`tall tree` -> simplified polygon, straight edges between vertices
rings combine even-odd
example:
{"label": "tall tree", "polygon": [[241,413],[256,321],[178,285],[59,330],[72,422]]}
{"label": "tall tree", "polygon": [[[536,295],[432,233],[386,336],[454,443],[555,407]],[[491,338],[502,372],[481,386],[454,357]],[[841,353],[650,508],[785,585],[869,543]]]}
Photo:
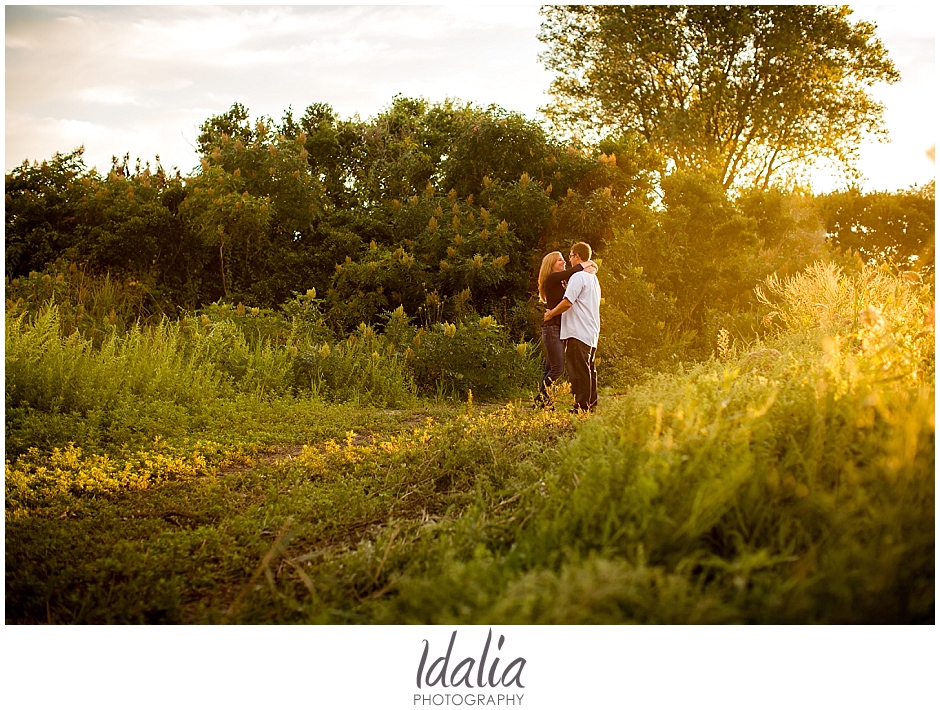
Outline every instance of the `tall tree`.
{"label": "tall tree", "polygon": [[898,81],[899,75],[870,22],[852,22],[848,6],[596,6],[548,6],[541,11],[544,19],[539,37],[549,48],[540,56],[545,66],[557,73],[550,90],[554,100],[545,111],[558,127],[589,134],[637,132],[681,169],[709,170],[725,187],[735,184],[768,185],[775,176],[794,173],[820,159],[829,160],[851,173],[861,139],[867,134],[881,134],[883,107],[868,91],[876,83]]}

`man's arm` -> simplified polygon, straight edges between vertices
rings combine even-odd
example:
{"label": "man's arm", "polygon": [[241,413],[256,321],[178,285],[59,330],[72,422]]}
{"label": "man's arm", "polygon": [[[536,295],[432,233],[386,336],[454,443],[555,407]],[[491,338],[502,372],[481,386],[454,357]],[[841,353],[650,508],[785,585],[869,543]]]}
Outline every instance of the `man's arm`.
{"label": "man's arm", "polygon": [[556,316],[560,315],[572,307],[572,303],[567,298],[563,298],[561,302],[554,308],[545,312],[543,319],[544,321],[548,321]]}

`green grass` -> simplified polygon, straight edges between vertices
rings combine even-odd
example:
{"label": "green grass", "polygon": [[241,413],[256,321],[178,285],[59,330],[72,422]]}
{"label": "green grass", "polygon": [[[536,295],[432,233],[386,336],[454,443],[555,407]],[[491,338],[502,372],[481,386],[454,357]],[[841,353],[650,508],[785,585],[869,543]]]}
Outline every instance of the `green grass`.
{"label": "green grass", "polygon": [[261,455],[250,462],[221,459],[197,475],[138,489],[70,491],[45,498],[41,505],[11,514],[8,488],[7,549],[7,620],[25,622],[220,622],[369,620],[360,605],[388,584],[388,574],[374,565],[376,556],[392,549],[386,560],[390,573],[400,565],[399,553],[386,540],[416,542],[479,503],[502,496],[520,481],[507,479],[508,472],[530,457],[542,457],[537,440],[555,441],[571,424],[551,413],[520,413],[513,409],[467,410],[465,405],[428,405],[395,412],[303,403],[281,404],[271,420],[256,422],[240,434],[253,440]]}
{"label": "green grass", "polygon": [[[253,385],[200,345],[175,356],[164,345],[176,328],[128,334],[99,348],[45,326],[8,325],[7,441],[6,488],[6,621],[18,623],[932,623],[935,618],[935,467],[932,293],[879,272],[849,277],[821,267],[769,289],[764,298],[782,324],[771,342],[746,344],[720,340],[718,358],[658,374],[617,392],[605,391],[597,414],[587,418],[564,414],[565,393],[556,411],[534,411],[524,401],[485,404],[410,396],[394,409]],[[168,376],[145,384],[135,337],[182,377],[208,376],[197,398]],[[97,381],[109,395],[98,402],[91,395]]]}
{"label": "green grass", "polygon": [[[930,622],[934,613],[934,509],[932,399],[924,394],[883,407],[872,432],[823,401],[817,418],[807,423],[782,402],[808,392],[783,393],[763,414],[741,400],[721,406],[736,389],[756,386],[744,376],[722,384],[714,367],[688,375],[680,391],[665,380],[604,400],[604,412],[586,420],[510,406],[482,410],[447,404],[396,412],[284,402],[254,423],[242,419],[240,436],[254,447],[241,459],[220,457],[197,475],[161,482],[146,488],[59,495],[7,522],[7,621],[39,623],[523,623]],[[704,385],[716,386],[712,405],[689,411]],[[221,421],[215,435],[221,452],[230,450]],[[649,412],[651,397],[666,404]],[[843,399],[844,412],[860,404]]]}

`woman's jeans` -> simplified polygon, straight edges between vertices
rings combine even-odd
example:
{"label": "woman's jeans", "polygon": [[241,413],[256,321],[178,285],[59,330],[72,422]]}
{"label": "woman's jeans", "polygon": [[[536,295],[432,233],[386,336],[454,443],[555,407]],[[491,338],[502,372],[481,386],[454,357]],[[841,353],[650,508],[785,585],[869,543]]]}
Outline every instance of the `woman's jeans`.
{"label": "woman's jeans", "polygon": [[545,361],[542,378],[539,387],[539,392],[536,398],[536,403],[543,406],[550,406],[552,402],[548,392],[550,385],[561,377],[565,369],[565,344],[560,338],[560,325],[543,325],[541,331],[541,340]]}

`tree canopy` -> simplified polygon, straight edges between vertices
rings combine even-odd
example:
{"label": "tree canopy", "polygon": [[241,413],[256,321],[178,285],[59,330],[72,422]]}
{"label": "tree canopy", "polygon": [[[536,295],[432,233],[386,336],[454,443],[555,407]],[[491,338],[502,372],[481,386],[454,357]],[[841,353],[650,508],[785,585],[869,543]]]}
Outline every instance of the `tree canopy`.
{"label": "tree canopy", "polygon": [[548,6],[542,10],[544,20],[539,37],[548,47],[540,59],[557,74],[551,85],[552,103],[544,110],[557,127],[588,135],[638,133],[680,169],[707,170],[726,187],[735,184],[769,184],[775,177],[797,172],[824,158],[851,172],[862,137],[882,133],[883,105],[871,96],[869,89],[878,82],[896,82],[900,76],[870,22],[852,22],[848,6],[595,6]]}
{"label": "tree canopy", "polygon": [[518,331],[528,328],[528,304],[540,255],[583,238],[600,249],[626,205],[648,205],[658,159],[641,140],[609,140],[586,152],[553,140],[538,123],[497,107],[482,108],[453,101],[438,103],[398,96],[376,118],[341,120],[327,103],[312,103],[297,119],[289,108],[279,122],[264,116],[254,120],[240,103],[204,122],[197,138],[201,163],[186,177],[118,161],[106,175],[85,167],[80,150],[39,163],[25,163],[6,176],[6,274],[12,279],[42,268],[59,258],[146,285],[164,310],[193,309],[221,299],[272,308],[310,290],[321,295],[329,325],[342,332],[365,322],[375,324],[400,305],[411,318],[432,312],[451,319],[471,309],[485,315],[496,313]]}
{"label": "tree canopy", "polygon": [[935,181],[924,186],[911,188],[893,193],[883,192],[863,193],[856,187],[820,196],[817,200],[817,206],[832,244],[840,249],[856,251],[870,262],[891,261],[902,267],[932,271],[934,266],[935,202]]}

